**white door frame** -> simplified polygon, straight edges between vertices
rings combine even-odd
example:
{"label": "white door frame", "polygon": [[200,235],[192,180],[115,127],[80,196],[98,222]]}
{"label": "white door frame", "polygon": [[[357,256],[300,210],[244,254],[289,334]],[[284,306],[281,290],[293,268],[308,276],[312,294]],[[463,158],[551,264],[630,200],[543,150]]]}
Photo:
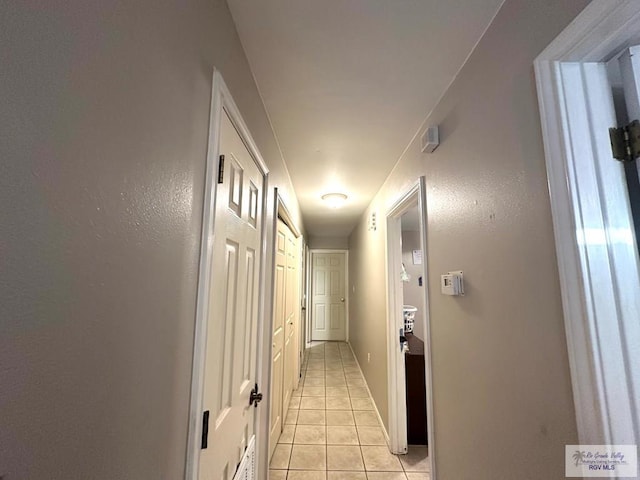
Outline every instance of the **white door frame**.
{"label": "white door frame", "polygon": [[[210,280],[215,230],[215,205],[217,186],[217,171],[220,146],[220,128],[224,109],[228,115],[254,159],[260,172],[264,176],[261,242],[262,246],[260,266],[260,285],[258,313],[259,319],[263,319],[265,314],[265,277],[266,253],[268,169],[219,71],[214,69],[213,76],[205,176],[205,183],[196,311],[190,405],[185,476],[186,480],[198,480],[202,430],[202,405],[203,401],[209,295]],[[264,363],[265,354],[262,340],[265,334],[264,321],[259,321],[258,330],[256,380],[261,386],[264,382],[260,365]],[[255,425],[256,439],[260,449],[268,442],[267,431],[260,428],[267,411],[263,403],[256,411]],[[261,452],[257,451],[257,465],[259,465]]]}
{"label": "white door frame", "polygon": [[311,296],[311,280],[312,282],[311,273],[312,269],[311,262],[311,249],[307,247],[306,252],[306,260],[307,264],[306,275],[306,289],[305,293],[306,297],[305,308],[305,347],[306,349],[310,348],[312,340],[311,339],[311,310],[312,310],[310,302]]}
{"label": "white door frame", "polygon": [[[611,158],[606,129],[615,125],[597,125],[609,121],[610,114],[600,115],[597,110],[611,111],[610,98],[603,90],[609,85],[606,76],[594,63],[606,61],[632,43],[637,43],[640,30],[640,2],[632,0],[594,0],[534,61],[543,135],[570,367],[579,440],[583,444],[610,444],[629,443],[629,434],[638,436],[637,415],[634,421],[634,388],[639,386],[637,372],[627,363],[635,348],[636,356],[640,345],[636,323],[640,315],[640,282],[638,272],[638,259],[626,190],[619,182],[624,179],[622,165]],[[620,378],[613,386],[611,370],[618,371]]]}
{"label": "white door frame", "polygon": [[345,341],[349,342],[349,257],[349,249],[309,249],[308,269],[309,281],[308,286],[307,305],[309,321],[308,330],[308,343],[312,342],[312,318],[313,314],[312,295],[313,271],[313,264],[312,259],[314,253],[345,253],[345,276],[344,280],[345,294]]}
{"label": "white door frame", "polygon": [[302,235],[301,256],[301,284],[300,288],[301,296],[301,304],[300,302],[301,314],[300,319],[302,328],[300,337],[301,353],[300,364],[301,366],[304,359],[304,353],[307,347],[309,310],[308,305],[308,272],[309,268],[308,259],[308,246],[305,237]]}
{"label": "white door frame", "polygon": [[389,446],[392,453],[401,454],[407,453],[407,427],[406,394],[404,353],[400,350],[399,329],[403,328],[401,270],[402,261],[401,240],[401,217],[409,209],[417,205],[420,225],[420,247],[423,253],[422,273],[425,289],[421,305],[424,315],[423,330],[425,334],[424,345],[426,400],[428,439],[431,479],[436,479],[432,382],[431,336],[429,306],[427,238],[426,232],[427,222],[426,180],[423,175],[408,191],[397,200],[388,212],[386,218],[387,243],[386,250],[388,302],[387,325],[388,390],[389,410]]}

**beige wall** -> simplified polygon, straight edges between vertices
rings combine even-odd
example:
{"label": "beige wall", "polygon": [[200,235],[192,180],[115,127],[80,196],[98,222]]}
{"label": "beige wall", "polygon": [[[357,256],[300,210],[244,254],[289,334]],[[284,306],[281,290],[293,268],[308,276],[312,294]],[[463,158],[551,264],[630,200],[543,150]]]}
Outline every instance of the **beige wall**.
{"label": "beige wall", "polygon": [[224,0],[112,1],[10,1],[0,3],[0,99],[0,206],[0,476],[7,479],[180,479],[184,471],[206,151],[212,70],[219,67],[270,169],[270,186],[277,186],[299,226],[299,210],[263,107]]}
{"label": "beige wall", "polygon": [[[561,303],[532,62],[537,54],[589,3],[583,0],[552,2],[507,0],[479,45],[426,122],[440,125],[441,145],[432,155],[420,154],[418,141],[412,143],[350,237],[350,279],[357,293],[351,297],[351,340],[376,402],[386,422],[387,414],[385,312],[384,247],[386,210],[422,175],[426,176],[428,203],[428,256],[433,358],[436,458],[439,478],[484,480],[504,478],[564,479],[564,445],[577,441]],[[464,269],[466,296],[460,299],[439,294],[439,274],[456,269]],[[372,210],[378,213],[380,228],[375,232],[366,231],[366,218]],[[366,363],[367,352],[371,352],[371,364]]]}
{"label": "beige wall", "polygon": [[367,219],[373,209],[369,208],[350,236],[349,252],[349,341],[365,376],[373,398],[385,425],[388,425],[388,421],[386,333],[387,329],[386,320],[386,281],[385,232],[381,224],[384,220],[378,215],[378,230],[368,230]]}
{"label": "beige wall", "polygon": [[349,237],[336,237],[310,236],[309,241],[309,248],[318,249],[348,249],[349,241]]}

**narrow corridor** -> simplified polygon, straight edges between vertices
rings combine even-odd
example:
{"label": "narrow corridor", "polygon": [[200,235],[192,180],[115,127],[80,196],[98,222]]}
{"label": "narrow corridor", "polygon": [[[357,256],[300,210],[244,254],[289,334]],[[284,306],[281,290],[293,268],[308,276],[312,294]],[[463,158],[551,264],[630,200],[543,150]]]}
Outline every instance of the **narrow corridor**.
{"label": "narrow corridor", "polygon": [[330,342],[316,345],[308,349],[302,368],[302,376],[298,390],[294,391],[284,428],[270,464],[270,480],[430,480],[426,447],[411,447],[408,455],[397,456],[390,453],[364,379],[348,344],[340,342]]}

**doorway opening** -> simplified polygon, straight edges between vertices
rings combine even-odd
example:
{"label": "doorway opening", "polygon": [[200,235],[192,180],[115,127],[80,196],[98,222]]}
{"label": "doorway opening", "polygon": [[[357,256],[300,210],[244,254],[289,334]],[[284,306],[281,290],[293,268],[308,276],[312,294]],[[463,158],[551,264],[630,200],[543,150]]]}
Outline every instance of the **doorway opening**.
{"label": "doorway opening", "polygon": [[418,206],[416,204],[400,216],[401,233],[402,269],[401,273],[402,285],[402,306],[404,325],[404,335],[406,340],[405,365],[405,384],[407,413],[406,418],[408,446],[428,447],[427,431],[425,370],[424,349],[424,338],[425,313],[422,304],[422,298],[425,294],[423,264],[422,259],[423,253],[420,238],[420,227]]}
{"label": "doorway opening", "polygon": [[389,447],[392,453],[400,454],[428,453],[432,480],[436,478],[434,455],[431,358],[430,325],[428,302],[426,223],[426,184],[424,176],[420,178],[411,189],[397,201],[387,214],[387,275],[388,295],[387,338],[389,414]]}
{"label": "doorway opening", "polygon": [[[611,86],[614,107],[617,126],[629,126],[633,120],[640,120],[640,103],[637,92],[640,86],[640,46],[632,46],[621,51],[606,63],[607,77]],[[631,212],[634,226],[636,245],[640,239],[640,163],[636,161],[625,161],[623,165]]]}

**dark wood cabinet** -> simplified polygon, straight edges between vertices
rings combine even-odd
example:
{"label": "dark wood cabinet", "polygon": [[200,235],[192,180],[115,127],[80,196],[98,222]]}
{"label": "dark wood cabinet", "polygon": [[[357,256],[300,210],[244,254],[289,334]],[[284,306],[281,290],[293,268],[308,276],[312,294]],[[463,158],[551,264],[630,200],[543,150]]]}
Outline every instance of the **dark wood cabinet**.
{"label": "dark wood cabinet", "polygon": [[405,355],[405,369],[407,420],[407,427],[408,443],[411,445],[427,445],[427,427],[425,371],[424,342],[410,333],[406,334],[409,350]]}

